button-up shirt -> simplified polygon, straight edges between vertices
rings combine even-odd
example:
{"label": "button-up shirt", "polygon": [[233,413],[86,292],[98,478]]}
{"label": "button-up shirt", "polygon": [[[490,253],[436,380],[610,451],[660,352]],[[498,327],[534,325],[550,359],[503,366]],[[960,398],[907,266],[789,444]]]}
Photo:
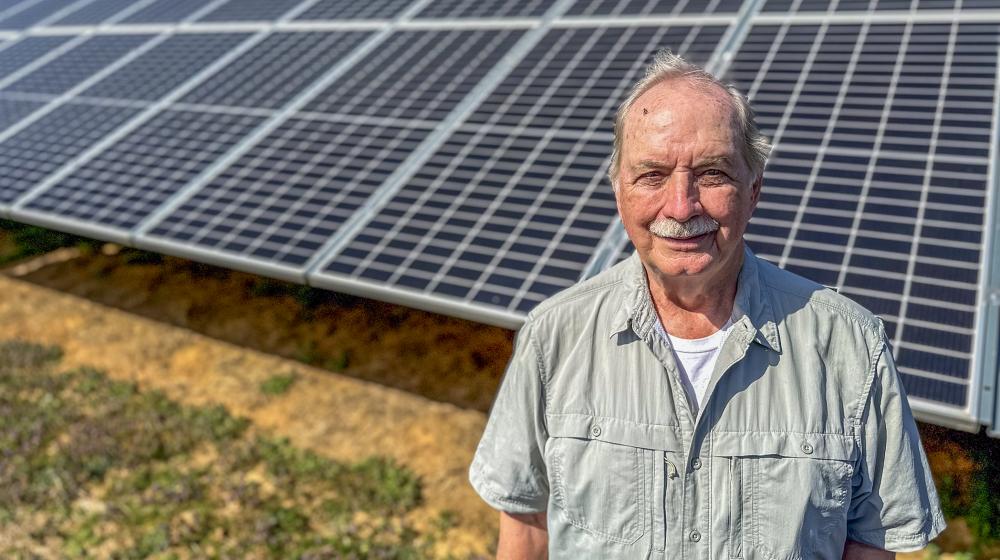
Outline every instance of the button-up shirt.
{"label": "button-up shirt", "polygon": [[898,552],[919,549],[945,527],[926,459],[880,320],[848,298],[761,260],[746,249],[734,304],[734,325],[722,348],[700,410],[695,414],[682,387],[669,342],[655,333],[656,316],[643,267],[636,254],[609,270],[547,300],[534,309],[519,332],[512,357],[470,469],[470,483],[490,506],[513,514],[547,511],[550,558],[792,559],[840,559],[847,539]]}

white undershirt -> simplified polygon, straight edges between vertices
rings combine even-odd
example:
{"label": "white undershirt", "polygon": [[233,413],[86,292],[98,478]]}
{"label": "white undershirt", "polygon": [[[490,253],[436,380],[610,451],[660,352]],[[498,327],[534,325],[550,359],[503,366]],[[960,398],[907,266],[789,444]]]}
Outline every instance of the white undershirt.
{"label": "white undershirt", "polygon": [[725,325],[716,332],[706,337],[697,339],[686,339],[673,336],[666,332],[661,323],[657,321],[656,326],[657,330],[664,339],[668,341],[674,352],[683,386],[696,411],[700,408],[724,340],[732,328],[733,322],[731,318]]}

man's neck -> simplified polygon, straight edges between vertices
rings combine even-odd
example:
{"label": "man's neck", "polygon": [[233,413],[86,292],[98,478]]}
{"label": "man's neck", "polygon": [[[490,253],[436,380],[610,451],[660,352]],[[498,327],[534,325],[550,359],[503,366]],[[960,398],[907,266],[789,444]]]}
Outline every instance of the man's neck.
{"label": "man's neck", "polygon": [[718,331],[731,318],[743,256],[741,253],[734,263],[730,263],[716,274],[710,278],[680,277],[664,277],[655,273],[644,265],[653,304],[661,323],[668,334],[681,338],[694,339],[706,337]]}

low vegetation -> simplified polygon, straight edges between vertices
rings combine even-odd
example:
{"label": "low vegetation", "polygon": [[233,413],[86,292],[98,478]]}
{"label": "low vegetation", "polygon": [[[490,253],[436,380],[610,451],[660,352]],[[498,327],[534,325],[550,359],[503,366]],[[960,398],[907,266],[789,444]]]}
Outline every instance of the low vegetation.
{"label": "low vegetation", "polygon": [[[339,463],[291,446],[288,441],[256,433],[246,420],[234,417],[221,407],[183,407],[157,392],[142,392],[132,384],[110,380],[101,372],[87,368],[59,373],[60,350],[20,341],[0,341],[0,557],[83,558],[304,558],[423,558],[440,534],[420,534],[406,521],[406,514],[420,503],[420,482],[411,472],[378,456],[355,464]],[[287,390],[288,381],[273,382],[271,390]]]}

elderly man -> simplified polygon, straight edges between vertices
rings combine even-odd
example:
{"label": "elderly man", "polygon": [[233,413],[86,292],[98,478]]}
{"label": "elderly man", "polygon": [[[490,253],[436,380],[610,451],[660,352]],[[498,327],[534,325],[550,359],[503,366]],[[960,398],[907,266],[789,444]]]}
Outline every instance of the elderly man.
{"label": "elderly man", "polygon": [[745,98],[709,74],[668,53],[660,53],[619,110],[610,171],[621,218],[637,252],[625,262],[542,303],[529,316],[517,338],[515,350],[469,473],[474,489],[500,512],[499,558],[558,558],[801,559],[886,558],[925,546],[945,526],[925,457],[880,321],[863,308],[832,291],[759,260],[743,244],[744,231],[759,199],[769,143],[758,131]]}

